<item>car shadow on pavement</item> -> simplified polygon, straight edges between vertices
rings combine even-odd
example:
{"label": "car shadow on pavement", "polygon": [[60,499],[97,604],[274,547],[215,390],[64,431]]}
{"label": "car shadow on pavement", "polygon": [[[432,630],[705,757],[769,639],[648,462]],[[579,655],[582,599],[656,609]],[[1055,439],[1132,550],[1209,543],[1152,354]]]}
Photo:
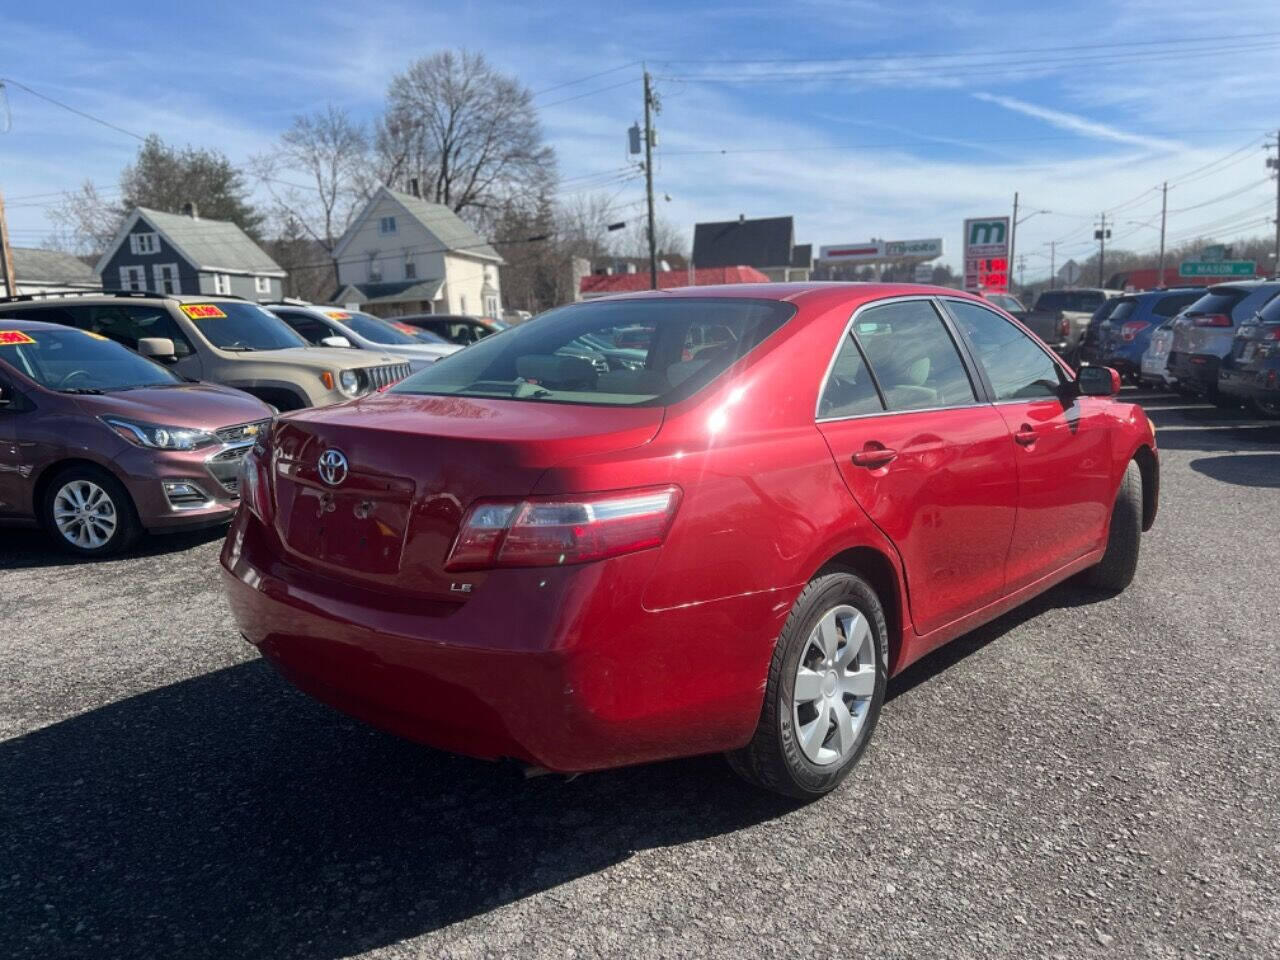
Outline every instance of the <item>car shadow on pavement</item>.
{"label": "car shadow on pavement", "polygon": [[1214,480],[1249,487],[1261,487],[1280,488],[1280,454],[1257,453],[1225,456],[1207,457],[1191,461],[1190,467],[1197,472]]}
{"label": "car shadow on pavement", "polygon": [[29,528],[0,528],[0,570],[69,566],[86,563],[102,563],[117,560],[177,553],[223,538],[227,529],[225,524],[193,531],[158,535],[152,534],[144,535],[130,551],[122,554],[96,559],[79,558],[59,548],[43,530]]}
{"label": "car shadow on pavement", "polygon": [[291,689],[262,661],[252,661],[137,695],[0,744],[0,957],[131,956],[334,958],[397,942],[552,888],[624,860],[637,850],[716,836],[782,815],[797,804],[755,791],[736,780],[719,757],[699,758],[582,776],[523,779],[514,767],[450,756],[376,732],[317,705]]}

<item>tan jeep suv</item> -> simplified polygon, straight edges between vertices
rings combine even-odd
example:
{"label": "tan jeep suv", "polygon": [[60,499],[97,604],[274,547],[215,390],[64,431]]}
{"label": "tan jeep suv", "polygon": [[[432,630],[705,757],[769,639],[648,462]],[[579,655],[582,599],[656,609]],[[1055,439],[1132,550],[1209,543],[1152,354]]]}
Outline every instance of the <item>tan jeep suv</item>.
{"label": "tan jeep suv", "polygon": [[85,295],[24,296],[0,299],[0,316],[56,323],[99,334],[164,363],[181,376],[238,388],[283,411],[329,404],[360,396],[408,376],[412,368],[404,359],[369,351],[310,346],[281,320],[254,303],[230,296],[169,295],[143,292],[122,291]]}

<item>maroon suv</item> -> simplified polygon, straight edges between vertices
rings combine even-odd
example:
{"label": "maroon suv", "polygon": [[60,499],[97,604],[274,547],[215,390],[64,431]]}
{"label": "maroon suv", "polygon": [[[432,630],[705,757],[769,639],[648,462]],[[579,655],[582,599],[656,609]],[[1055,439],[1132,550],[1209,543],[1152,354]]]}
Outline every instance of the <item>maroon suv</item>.
{"label": "maroon suv", "polygon": [[186,381],[162,367],[97,334],[53,324],[0,318],[0,521],[42,525],[61,546],[83,556],[101,556],[128,548],[144,530],[160,532],[228,522],[237,507],[240,460],[270,419],[272,410],[260,401],[235,389]]}

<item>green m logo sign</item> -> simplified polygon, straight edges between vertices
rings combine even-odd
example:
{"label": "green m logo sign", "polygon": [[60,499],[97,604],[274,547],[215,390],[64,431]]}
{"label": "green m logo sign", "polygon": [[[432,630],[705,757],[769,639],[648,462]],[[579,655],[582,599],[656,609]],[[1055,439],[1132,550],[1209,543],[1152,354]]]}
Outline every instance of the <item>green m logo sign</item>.
{"label": "green m logo sign", "polygon": [[978,246],[992,244],[1004,244],[1006,239],[1007,222],[1004,218],[999,220],[977,221],[971,221],[969,225],[968,246]]}

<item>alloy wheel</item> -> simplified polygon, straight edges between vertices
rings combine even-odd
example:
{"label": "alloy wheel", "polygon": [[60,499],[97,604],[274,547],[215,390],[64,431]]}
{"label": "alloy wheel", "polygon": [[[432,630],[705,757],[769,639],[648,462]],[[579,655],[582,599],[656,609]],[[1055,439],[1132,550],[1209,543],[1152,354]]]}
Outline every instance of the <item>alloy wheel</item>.
{"label": "alloy wheel", "polygon": [[104,546],[115,533],[118,523],[117,507],[107,491],[93,481],[82,479],[76,479],[64,484],[55,495],[53,503],[53,518],[59,532],[71,545],[84,550],[92,550]]}
{"label": "alloy wheel", "polygon": [[801,748],[808,759],[816,765],[826,766],[845,760],[853,750],[867,717],[877,678],[875,645],[870,626],[865,616],[852,605],[840,605],[826,612],[810,634],[797,667],[793,688],[793,720]]}

